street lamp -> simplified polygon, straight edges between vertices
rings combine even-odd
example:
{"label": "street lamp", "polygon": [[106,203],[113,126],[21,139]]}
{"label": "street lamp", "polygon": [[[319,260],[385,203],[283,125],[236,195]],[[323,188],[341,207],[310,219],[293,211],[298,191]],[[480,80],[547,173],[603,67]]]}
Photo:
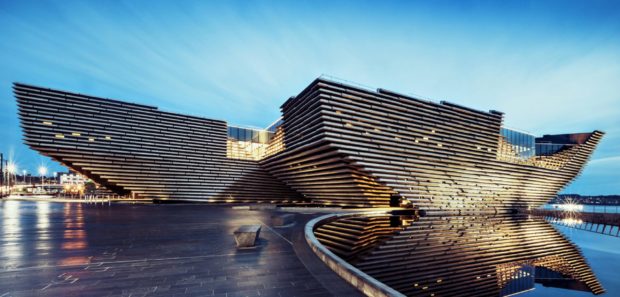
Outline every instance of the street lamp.
{"label": "street lamp", "polygon": [[45,175],[47,172],[47,168],[45,166],[41,166],[38,168],[38,172],[41,178],[41,183],[44,190],[44,179]]}
{"label": "street lamp", "polygon": [[11,175],[14,175],[17,171],[17,166],[15,163],[10,161],[7,165],[7,175],[8,181],[9,195],[11,192]]}

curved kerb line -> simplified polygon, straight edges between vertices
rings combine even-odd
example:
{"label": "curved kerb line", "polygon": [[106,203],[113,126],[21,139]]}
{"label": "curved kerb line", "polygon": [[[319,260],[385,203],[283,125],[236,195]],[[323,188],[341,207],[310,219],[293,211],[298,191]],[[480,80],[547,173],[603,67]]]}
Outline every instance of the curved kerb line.
{"label": "curved kerb line", "polygon": [[306,241],[317,256],[336,273],[359,290],[368,296],[401,297],[405,297],[405,295],[388,286],[360,270],[337,256],[320,243],[315,236],[313,232],[318,223],[325,220],[332,220],[336,218],[348,216],[364,215],[385,214],[390,211],[376,211],[372,212],[351,213],[341,214],[331,214],[318,217],[311,220],[307,223],[304,230]]}

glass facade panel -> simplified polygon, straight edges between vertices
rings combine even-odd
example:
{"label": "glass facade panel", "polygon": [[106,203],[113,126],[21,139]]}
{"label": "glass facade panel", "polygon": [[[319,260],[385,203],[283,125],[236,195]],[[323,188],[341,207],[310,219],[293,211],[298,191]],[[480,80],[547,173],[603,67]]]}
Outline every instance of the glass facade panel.
{"label": "glass facade panel", "polygon": [[[275,132],[271,132],[270,129],[256,129],[228,126],[227,156],[230,158],[237,159],[258,160],[265,156],[268,147],[274,137]],[[281,120],[275,124],[281,124]]]}
{"label": "glass facade panel", "polygon": [[534,146],[536,146],[536,155],[541,156],[546,156],[554,154],[560,151],[566,147],[568,147],[568,145],[563,144],[543,143],[538,143]]}
{"label": "glass facade panel", "polygon": [[526,159],[535,156],[535,136],[527,133],[513,130],[505,128],[502,128],[500,133],[511,146],[519,158]]}

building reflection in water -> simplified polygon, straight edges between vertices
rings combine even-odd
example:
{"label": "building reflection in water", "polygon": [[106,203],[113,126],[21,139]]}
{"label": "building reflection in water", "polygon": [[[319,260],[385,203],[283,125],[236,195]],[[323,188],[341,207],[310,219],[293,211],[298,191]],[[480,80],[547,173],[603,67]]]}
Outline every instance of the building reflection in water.
{"label": "building reflection in water", "polygon": [[508,296],[534,289],[534,284],[539,283],[548,286],[601,294],[604,290],[576,246],[542,218],[523,216],[427,216],[421,217],[376,215],[366,216],[343,217],[320,226],[314,231],[317,238],[327,247],[341,257],[376,279],[408,296]]}

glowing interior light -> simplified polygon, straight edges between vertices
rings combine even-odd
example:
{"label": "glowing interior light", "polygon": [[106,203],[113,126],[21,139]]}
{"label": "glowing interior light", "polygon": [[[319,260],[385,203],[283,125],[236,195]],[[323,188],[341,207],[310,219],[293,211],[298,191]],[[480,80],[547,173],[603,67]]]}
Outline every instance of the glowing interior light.
{"label": "glowing interior light", "polygon": [[65,138],[63,134],[56,134],[55,137],[58,138],[62,138],[60,139]]}
{"label": "glowing interior light", "polygon": [[43,121],[42,123],[45,125],[53,125],[53,123],[49,121]]}
{"label": "glowing interior light", "polygon": [[81,136],[81,133],[77,132],[72,132],[72,135],[75,136]]}
{"label": "glowing interior light", "polygon": [[107,140],[111,140],[113,138],[110,136],[105,136],[106,141]]}
{"label": "glowing interior light", "polygon": [[90,138],[88,139],[90,142],[94,142],[95,140],[95,138]]}

